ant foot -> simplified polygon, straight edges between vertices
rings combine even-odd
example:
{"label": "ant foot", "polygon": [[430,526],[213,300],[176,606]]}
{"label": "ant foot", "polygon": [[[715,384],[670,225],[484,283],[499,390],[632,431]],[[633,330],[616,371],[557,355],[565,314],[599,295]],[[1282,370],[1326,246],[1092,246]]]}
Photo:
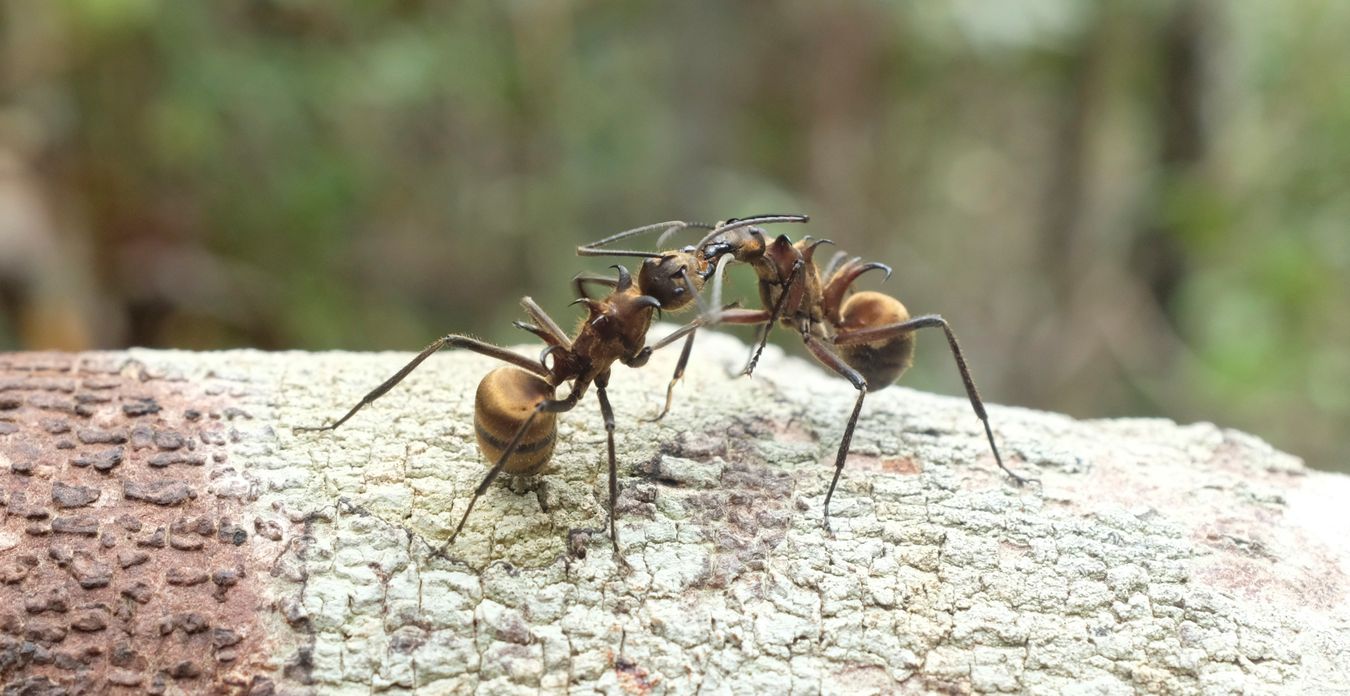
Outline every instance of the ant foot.
{"label": "ant foot", "polygon": [[448,554],[448,550],[453,542],[453,536],[452,538],[433,551],[431,556],[447,561],[451,560]]}
{"label": "ant foot", "polygon": [[634,569],[632,566],[616,547],[613,552],[615,561],[621,573],[625,575],[633,575]]}
{"label": "ant foot", "polygon": [[1000,467],[1009,478],[1011,478],[1016,486],[1021,487],[1031,483],[1041,484],[1039,479],[1027,478],[1015,473],[1000,463]]}
{"label": "ant foot", "polygon": [[660,421],[667,415],[668,411],[664,410],[652,417],[639,419],[643,422],[648,423],[654,423]]}

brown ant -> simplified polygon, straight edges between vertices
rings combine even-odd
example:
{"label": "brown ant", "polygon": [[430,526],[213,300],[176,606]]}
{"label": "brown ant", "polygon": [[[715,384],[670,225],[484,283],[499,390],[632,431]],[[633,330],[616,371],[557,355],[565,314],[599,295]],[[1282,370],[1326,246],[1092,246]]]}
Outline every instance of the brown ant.
{"label": "brown ant", "polygon": [[[451,334],[434,341],[394,375],[368,393],[344,415],[331,425],[295,428],[299,431],[334,430],[393,388],[433,354],[446,347],[467,349],[509,363],[486,374],[476,389],[474,423],[479,449],[491,464],[444,548],[455,542],[478,498],[484,494],[499,474],[528,475],[538,473],[549,460],[556,444],[556,414],[573,409],[594,383],[607,435],[610,537],[617,556],[619,551],[615,513],[618,491],[614,433],[616,420],[606,392],[614,362],[638,368],[647,362],[652,352],[694,331],[716,312],[703,311],[696,320],[649,347],[644,343],[656,309],[680,309],[696,298],[703,279],[692,283],[685,273],[666,274],[659,259],[646,259],[636,283],[626,269],[616,264],[617,278],[587,278],[585,282],[601,283],[613,289],[600,300],[584,296],[572,304],[583,304],[589,313],[572,339],[528,296],[520,301],[532,324],[518,321],[514,325],[538,336],[546,345],[537,361],[508,350],[464,335]],[[720,306],[721,278],[713,283],[713,307]],[[557,388],[571,381],[570,391],[564,399],[556,399]],[[756,218],[731,226],[773,221]]]}
{"label": "brown ant", "polygon": [[[758,277],[762,309],[722,308],[715,306],[699,325],[718,323],[760,325],[758,342],[741,374],[751,374],[773,325],[780,322],[797,331],[809,352],[821,363],[850,382],[859,392],[836,455],[835,470],[824,503],[824,527],[829,530],[829,504],[842,472],[866,393],[893,384],[911,365],[915,348],[914,332],[927,328],[942,328],[974,411],[981,421],[998,466],[1020,486],[1028,481],[1005,466],[995,443],[988,417],[958,342],[946,320],[935,314],[912,317],[901,301],[877,291],[852,292],[852,285],[863,273],[878,269],[891,276],[891,268],[881,263],[864,263],[856,257],[840,265],[844,252],[837,253],[822,274],[813,262],[817,247],[833,242],[806,237],[795,244],[784,234],[769,242],[762,229],[733,220],[713,227],[698,244],[681,250],[648,255],[660,259],[663,266],[705,281],[708,273],[720,273],[728,258],[751,265]],[[638,255],[644,252],[606,251],[600,248],[621,238],[662,230],[658,245],[671,234],[682,229],[708,226],[678,222],[633,229],[578,248],[581,255]],[[693,337],[692,329],[667,393],[666,409],[670,403],[670,390],[682,374]]]}

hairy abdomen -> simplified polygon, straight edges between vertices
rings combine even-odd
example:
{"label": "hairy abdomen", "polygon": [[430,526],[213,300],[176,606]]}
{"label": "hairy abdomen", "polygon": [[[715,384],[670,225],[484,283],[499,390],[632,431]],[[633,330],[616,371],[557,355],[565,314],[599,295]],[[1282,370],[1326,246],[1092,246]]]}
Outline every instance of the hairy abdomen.
{"label": "hairy abdomen", "polygon": [[[914,332],[908,332],[899,336],[860,344],[839,346],[837,350],[846,362],[864,376],[872,392],[885,387],[896,381],[912,364],[914,351]],[[903,304],[893,297],[875,291],[861,291],[848,298],[841,309],[840,334],[855,330],[877,328],[906,321],[911,317]]]}
{"label": "hairy abdomen", "polygon": [[[476,395],[474,424],[479,447],[489,466],[494,465],[520,427],[529,417],[540,402],[553,398],[554,389],[542,378],[514,367],[501,367],[487,374],[479,384]],[[505,463],[503,472],[516,475],[533,474],[540,470],[550,458],[556,443],[556,413],[540,412],[522,435],[520,443]]]}

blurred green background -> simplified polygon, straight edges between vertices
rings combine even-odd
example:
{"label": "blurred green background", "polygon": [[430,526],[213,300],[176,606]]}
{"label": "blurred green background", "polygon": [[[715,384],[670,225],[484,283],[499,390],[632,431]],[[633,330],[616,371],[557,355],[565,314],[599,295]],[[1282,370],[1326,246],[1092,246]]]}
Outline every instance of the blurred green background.
{"label": "blurred green background", "polygon": [[[529,293],[570,326],[569,277],[609,262],[575,257],[576,244],[636,225],[672,218],[707,220],[765,212],[808,212],[813,234],[898,271],[884,287],[917,313],[942,312],[959,331],[986,399],[1095,417],[1154,414],[1250,429],[1323,468],[1350,469],[1350,229],[1350,41],[1350,2],[1025,1],[1021,2],[670,2],[331,0],[0,0],[0,349],[81,349],[125,346],[412,350],[453,329],[517,344],[530,337],[510,327],[519,296]],[[954,394],[961,388],[939,338],[925,337],[907,385]],[[751,299],[746,272],[732,291]],[[786,331],[777,340],[800,355]]]}

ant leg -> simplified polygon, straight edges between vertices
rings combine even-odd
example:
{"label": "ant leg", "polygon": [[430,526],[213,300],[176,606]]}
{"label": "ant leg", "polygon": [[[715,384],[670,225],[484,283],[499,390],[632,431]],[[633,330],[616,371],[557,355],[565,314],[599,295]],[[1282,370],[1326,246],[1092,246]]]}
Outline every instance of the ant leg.
{"label": "ant leg", "polygon": [[836,458],[835,469],[824,503],[823,516],[824,526],[827,532],[831,531],[829,520],[829,505],[845,464],[853,435],[868,388],[866,381],[861,374],[850,366],[823,341],[809,334],[804,334],[803,339],[808,350],[823,364],[850,381],[858,391],[857,400],[844,432]]}
{"label": "ant leg", "polygon": [[[750,376],[756,366],[760,353],[767,342],[768,337],[776,321],[776,317],[762,324],[756,331],[754,342],[755,347],[752,352],[746,363],[736,376]],[[781,303],[776,303],[776,310]],[[775,317],[772,313],[770,317]]]}
{"label": "ant leg", "polygon": [[707,309],[702,300],[695,296],[700,308],[700,315],[690,322],[682,326],[653,344],[644,347],[642,351],[647,355],[666,346],[695,331],[701,326],[719,323],[731,307],[721,307],[723,272],[726,266],[732,260],[729,256],[720,258],[712,276],[713,280],[711,293],[713,309]]}
{"label": "ant leg", "polygon": [[660,413],[651,418],[642,419],[645,423],[660,421],[668,412],[673,402],[673,391],[676,385],[683,376],[690,356],[695,335],[698,328],[710,323],[745,324],[761,324],[768,320],[769,314],[767,310],[754,310],[735,308],[724,308],[716,314],[717,320],[713,322],[701,317],[683,326],[650,346],[644,347],[642,354],[648,355],[652,352],[666,346],[683,337],[686,341],[678,361],[672,378],[668,384],[664,406]]}
{"label": "ant leg", "polygon": [[652,351],[658,350],[686,336],[704,326],[719,324],[759,324],[768,320],[769,314],[768,310],[754,310],[731,307],[725,307],[711,317],[700,317],[682,326],[648,347]]}
{"label": "ant leg", "polygon": [[[767,310],[750,310],[737,308],[735,305],[721,306],[723,271],[732,258],[727,256],[720,259],[716,268],[711,292],[713,309],[704,309],[698,317],[649,346],[644,347],[641,352],[647,355],[691,334],[701,327],[720,323],[743,324],[761,323],[767,320],[768,314]],[[705,306],[699,299],[701,309]]]}
{"label": "ant leg", "polygon": [[1010,470],[1004,463],[996,445],[986,411],[972,378],[967,364],[956,337],[948,324],[940,315],[923,315],[904,322],[843,332],[836,336],[834,345],[851,345],[895,338],[923,328],[941,328],[945,334],[969,399],[973,409],[983,424],[989,444],[999,467],[1018,485],[1024,485],[1029,480]]}
{"label": "ant leg", "polygon": [[759,333],[758,344],[740,375],[750,376],[756,366],[773,326],[780,319],[788,297],[804,266],[804,262],[798,261],[793,267],[778,299],[775,303],[768,321],[764,327]]}
{"label": "ant leg", "polygon": [[556,413],[569,411],[578,403],[586,388],[586,383],[577,383],[567,398],[560,400],[546,400],[539,403],[519,427],[498,458],[479,484],[471,498],[467,507],[453,533],[441,549],[442,554],[454,542],[466,522],[469,515],[479,497],[484,494],[504,467],[506,462],[518,447],[524,435],[540,412]]}
{"label": "ant leg", "polygon": [[567,335],[551,317],[530,297],[522,297],[521,305],[525,311],[536,324],[550,335],[553,340],[548,342],[570,350],[571,342]]}
{"label": "ant leg", "polygon": [[775,322],[771,320],[765,324],[763,328],[759,331],[759,342],[747,363],[742,369],[738,376],[751,376],[757,364],[759,357],[766,345],[768,337]]}
{"label": "ant leg", "polygon": [[331,425],[319,426],[304,426],[293,428],[296,432],[334,430],[348,420],[362,408],[382,396],[404,379],[431,355],[446,347],[463,348],[510,363],[547,379],[551,374],[540,364],[506,349],[465,336],[456,334],[450,334],[433,342],[394,375],[367,394],[341,418]]}
{"label": "ant leg", "polygon": [[[661,420],[668,412],[672,403],[674,387],[682,377],[690,356],[696,333],[695,329],[690,331],[683,347],[673,375],[668,384],[664,406],[659,414],[652,418],[643,419],[644,422],[655,422]],[[684,268],[680,268],[676,274],[683,280],[687,291],[691,292],[698,308],[700,317],[709,316],[708,307],[689,279],[687,272]],[[645,354],[650,355],[651,349],[647,349]]]}
{"label": "ant leg", "polygon": [[614,434],[615,428],[614,413],[607,396],[606,389],[608,382],[609,373],[607,372],[597,377],[595,381],[597,397],[600,405],[607,437],[608,468],[609,510],[609,523],[611,540],[616,557],[622,561],[617,536],[617,528],[616,513],[618,494],[617,469]]}
{"label": "ant leg", "polygon": [[[722,309],[714,314],[706,313],[643,350],[648,353],[666,346],[682,337],[687,337],[672,377],[668,385],[663,409],[655,417],[643,419],[644,423],[660,421],[668,412],[673,402],[673,390],[683,375],[688,363],[697,329],[701,326],[712,323],[743,324],[760,324],[768,322],[770,314],[765,310],[752,310],[728,307]],[[716,317],[711,321],[706,317]]]}
{"label": "ant leg", "polygon": [[668,412],[671,406],[673,398],[673,390],[683,375],[689,359],[696,334],[696,329],[688,333],[673,375],[668,384],[664,406],[662,410],[655,416],[644,420],[644,422],[655,422],[661,420]]}

